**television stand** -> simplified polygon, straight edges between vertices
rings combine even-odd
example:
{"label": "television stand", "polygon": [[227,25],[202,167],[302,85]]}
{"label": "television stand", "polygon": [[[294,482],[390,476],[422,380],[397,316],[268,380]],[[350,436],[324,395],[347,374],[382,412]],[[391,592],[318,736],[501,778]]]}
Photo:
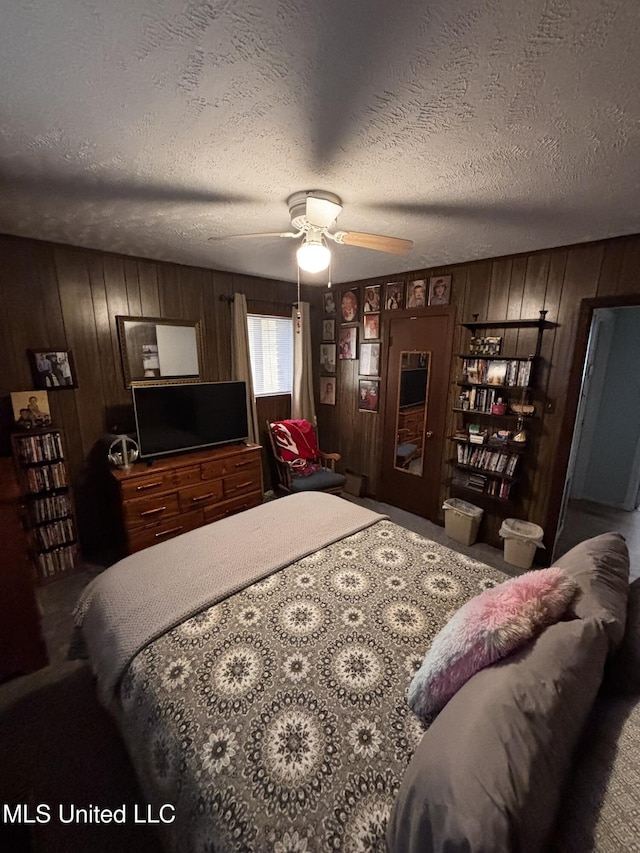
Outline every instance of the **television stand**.
{"label": "television stand", "polygon": [[128,469],[115,469],[111,472],[118,485],[122,520],[127,542],[127,553],[133,553],[185,532],[260,504],[263,496],[261,458],[261,446],[253,444],[232,444],[134,464]]}

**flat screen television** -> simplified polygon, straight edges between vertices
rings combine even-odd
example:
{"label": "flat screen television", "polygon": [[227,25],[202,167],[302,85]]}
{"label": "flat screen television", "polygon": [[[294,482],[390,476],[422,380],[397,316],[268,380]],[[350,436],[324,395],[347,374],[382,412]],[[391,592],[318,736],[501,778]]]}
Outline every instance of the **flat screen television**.
{"label": "flat screen television", "polygon": [[419,368],[402,369],[401,374],[400,397],[400,408],[424,403],[426,401],[427,379],[427,367]]}
{"label": "flat screen television", "polygon": [[148,458],[188,451],[211,446],[242,441],[248,438],[248,427],[245,383],[240,381],[214,382],[133,386],[132,390],[137,437],[141,458]]}

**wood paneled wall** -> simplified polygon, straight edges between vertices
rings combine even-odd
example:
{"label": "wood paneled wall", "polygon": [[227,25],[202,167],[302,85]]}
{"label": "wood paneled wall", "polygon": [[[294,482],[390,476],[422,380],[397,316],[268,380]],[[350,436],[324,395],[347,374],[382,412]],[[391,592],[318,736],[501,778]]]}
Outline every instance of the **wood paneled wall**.
{"label": "wood paneled wall", "polygon": [[[2,404],[2,456],[9,453],[8,434],[12,419],[8,393],[34,387],[26,353],[28,348],[72,349],[78,383],[77,389],[49,391],[49,400],[54,422],[64,430],[79,516],[79,524],[85,550],[92,551],[92,541],[100,538],[101,496],[92,488],[93,464],[104,460],[104,434],[112,428],[128,428],[131,422],[131,394],[124,386],[115,316],[122,315],[202,320],[204,343],[204,379],[212,381],[231,379],[231,304],[220,300],[236,291],[245,293],[250,307],[266,311],[272,307],[277,314],[289,314],[297,293],[294,284],[117,255],[0,235],[0,396]],[[288,417],[287,399],[280,398],[273,416]],[[108,525],[102,525],[104,536],[108,535]]]}
{"label": "wood paneled wall", "polygon": [[[610,296],[628,297],[636,302],[640,289],[640,236],[635,235],[472,263],[415,271],[411,273],[344,284],[336,288],[337,293],[356,285],[362,295],[367,284],[383,284],[387,281],[426,278],[433,275],[453,274],[451,303],[455,306],[458,323],[469,321],[476,312],[481,320],[537,318],[540,310],[547,310],[547,320],[558,325],[544,333],[537,378],[540,388],[537,399],[540,417],[534,432],[531,465],[525,476],[520,499],[513,508],[513,514],[542,525],[547,533],[547,547],[553,543],[555,490],[561,489],[564,473],[558,470],[558,460],[566,456],[567,437],[561,435],[581,299]],[[324,448],[342,453],[341,466],[367,475],[370,494],[375,495],[379,475],[382,415],[357,412],[358,361],[339,361],[337,368],[337,403],[335,407],[318,406],[319,430]],[[505,352],[523,355],[533,352],[535,331],[505,332]],[[464,351],[465,330],[459,329],[454,341],[451,363],[449,411],[460,392],[456,385],[459,363],[453,354]],[[319,352],[322,290],[312,292],[316,321],[314,325],[314,352]],[[501,545],[497,533],[500,519],[490,516],[484,520],[483,539]],[[442,462],[442,499],[448,495],[446,482],[451,473],[446,463],[447,447]],[[381,397],[384,403],[384,373],[386,366],[383,361]],[[448,435],[453,428],[453,415],[449,415]]]}
{"label": "wood paneled wall", "polygon": [[[8,392],[33,387],[26,352],[28,348],[73,349],[79,388],[49,393],[52,415],[65,431],[75,492],[82,514],[83,543],[91,539],[101,505],[90,487],[92,456],[105,457],[100,441],[108,429],[122,423],[132,401],[123,381],[115,318],[117,314],[203,320],[206,380],[219,380],[231,378],[231,315],[229,303],[219,298],[243,291],[254,310],[273,308],[277,313],[287,313],[296,296],[294,284],[133,258],[0,235],[0,387],[3,452],[8,453],[7,435],[11,420]],[[389,276],[336,287],[337,293],[355,284],[363,291],[366,284],[452,273],[452,299],[458,322],[469,321],[475,312],[482,319],[511,319],[536,317],[542,308],[557,326],[544,334],[539,379],[545,401],[552,409],[542,412],[535,446],[536,462],[529,476],[526,495],[516,513],[546,527],[558,484],[557,459],[562,457],[568,439],[561,434],[581,299],[640,294],[640,236],[636,235],[557,249]],[[338,361],[336,407],[317,406],[321,447],[342,453],[341,467],[367,475],[369,494],[376,495],[380,463],[381,416],[357,411],[358,361]],[[323,288],[306,287],[302,295],[312,303],[314,352],[319,353]],[[287,417],[287,397],[266,404],[269,417]],[[522,332],[507,343],[522,355],[531,349],[531,340]],[[450,405],[457,398],[457,361],[451,356]],[[496,526],[488,522],[484,537],[496,545]],[[442,459],[442,497],[447,496],[445,482],[451,471]],[[453,353],[462,351],[462,332],[455,339]]]}

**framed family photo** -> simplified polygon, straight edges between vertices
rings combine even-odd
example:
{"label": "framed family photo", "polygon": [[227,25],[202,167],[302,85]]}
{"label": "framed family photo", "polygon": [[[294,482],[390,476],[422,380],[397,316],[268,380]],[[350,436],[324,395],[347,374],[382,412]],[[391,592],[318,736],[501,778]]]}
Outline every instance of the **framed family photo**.
{"label": "framed family photo", "polygon": [[336,315],[336,306],[335,297],[333,291],[330,290],[323,293],[323,311],[325,315]]}
{"label": "framed family photo", "polygon": [[378,412],[379,400],[379,380],[367,380],[359,379],[359,411]]}
{"label": "framed family photo", "polygon": [[364,293],[364,313],[376,313],[380,311],[380,285],[372,285],[366,287]]}
{"label": "framed family photo", "polygon": [[11,392],[11,401],[13,412],[14,422],[17,429],[28,430],[41,428],[52,424],[47,392],[43,390],[33,391],[34,390],[25,391]]}
{"label": "framed family photo", "polygon": [[353,326],[351,327],[344,327],[340,329],[339,347],[338,358],[341,360],[353,360],[357,358],[357,327]]}
{"label": "framed family photo", "polygon": [[380,314],[368,314],[364,316],[363,323],[363,336],[365,340],[374,340],[380,338]]}
{"label": "framed family photo", "polygon": [[356,322],[358,318],[358,307],[359,303],[357,290],[354,289],[345,291],[342,295],[341,304],[341,314],[342,322],[345,323]]}
{"label": "framed family photo", "polygon": [[335,341],[335,319],[322,319],[322,341]]}
{"label": "framed family photo", "polygon": [[336,397],[336,382],[334,377],[328,376],[320,376],[320,403],[326,405],[335,405]]}
{"label": "framed family photo", "polygon": [[379,376],[380,347],[380,343],[363,342],[360,347],[360,374],[366,376]]}
{"label": "framed family photo", "polygon": [[321,344],[320,349],[320,364],[322,372],[329,374],[336,374],[336,343],[332,344]]}
{"label": "framed family photo", "polygon": [[429,306],[448,305],[450,301],[450,295],[452,275],[445,276],[437,276],[429,278]]}
{"label": "framed family photo", "polygon": [[404,282],[390,282],[385,285],[385,306],[386,310],[398,310],[403,308],[404,302]]}
{"label": "framed family photo", "polygon": [[77,387],[76,375],[71,350],[54,350],[41,348],[28,351],[32,374],[34,387],[41,390],[56,390],[73,388]]}

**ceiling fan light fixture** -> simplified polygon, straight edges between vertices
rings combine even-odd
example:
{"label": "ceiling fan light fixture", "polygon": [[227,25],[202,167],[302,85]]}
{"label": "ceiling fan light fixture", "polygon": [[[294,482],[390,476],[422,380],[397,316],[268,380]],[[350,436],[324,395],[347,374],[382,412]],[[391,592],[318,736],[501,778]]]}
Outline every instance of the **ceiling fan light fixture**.
{"label": "ceiling fan light fixture", "polygon": [[296,253],[298,265],[302,270],[311,273],[317,273],[326,270],[329,266],[331,258],[331,253],[328,247],[322,241],[320,237],[306,237],[303,243],[298,249]]}

